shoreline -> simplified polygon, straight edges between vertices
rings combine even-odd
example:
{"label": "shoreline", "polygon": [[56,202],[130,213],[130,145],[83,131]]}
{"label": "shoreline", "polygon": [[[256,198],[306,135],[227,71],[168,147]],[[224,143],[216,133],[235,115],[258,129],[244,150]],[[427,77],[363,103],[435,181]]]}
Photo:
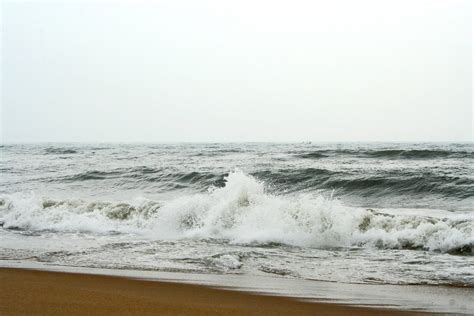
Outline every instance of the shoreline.
{"label": "shoreline", "polygon": [[46,271],[18,268],[2,268],[0,270],[0,314],[10,315],[29,314],[47,315],[64,314],[144,314],[155,313],[173,315],[178,314],[223,315],[260,314],[271,315],[296,314],[303,315],[421,315],[429,313],[393,309],[389,309],[324,302],[305,301],[283,296],[273,296],[193,284],[154,280],[137,279],[118,276]]}

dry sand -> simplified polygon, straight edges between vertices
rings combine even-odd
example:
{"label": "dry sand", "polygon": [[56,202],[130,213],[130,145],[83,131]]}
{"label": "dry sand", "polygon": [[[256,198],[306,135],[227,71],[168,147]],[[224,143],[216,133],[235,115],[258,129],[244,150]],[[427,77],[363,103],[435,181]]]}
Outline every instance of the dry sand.
{"label": "dry sand", "polygon": [[410,312],[347,306],[335,304],[302,302],[290,298],[259,295],[211,288],[203,286],[156,281],[139,280],[108,276],[53,272],[20,269],[0,268],[0,315],[18,315],[22,314],[35,315],[126,315],[135,314],[146,315],[150,314],[161,315],[382,315],[406,315]]}

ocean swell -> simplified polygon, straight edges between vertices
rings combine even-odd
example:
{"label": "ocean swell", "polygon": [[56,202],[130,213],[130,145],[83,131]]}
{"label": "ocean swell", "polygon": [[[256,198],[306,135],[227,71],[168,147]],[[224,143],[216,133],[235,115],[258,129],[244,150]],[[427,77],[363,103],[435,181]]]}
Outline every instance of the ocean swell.
{"label": "ocean swell", "polygon": [[[474,197],[474,178],[469,174],[446,174],[432,168],[422,168],[414,170],[379,170],[362,173],[349,170],[336,170],[309,167],[311,168],[285,168],[263,169],[250,172],[252,176],[266,183],[267,190],[277,193],[283,193],[313,191],[334,191],[338,194],[366,197],[433,195],[460,200]],[[225,178],[229,174],[223,170],[211,171],[207,169],[188,171],[171,168],[137,166],[129,168],[119,168],[99,170],[85,170],[78,173],[60,176],[46,177],[41,181],[59,183],[80,183],[90,181],[107,181],[115,187],[128,188],[145,188],[151,185],[155,188],[162,191],[186,189],[191,189],[198,192],[206,192],[209,187],[223,187],[225,183]]]}
{"label": "ocean swell", "polygon": [[255,177],[262,180],[271,185],[274,190],[278,192],[296,192],[310,189],[323,190],[335,190],[339,193],[354,195],[365,197],[372,196],[385,196],[390,195],[397,196],[429,193],[447,197],[462,199],[474,197],[474,179],[468,176],[452,176],[440,174],[436,171],[424,170],[414,172],[397,170],[391,171],[379,171],[375,173],[356,174],[352,172],[333,171],[328,169],[308,168],[300,169],[282,169],[258,171],[252,174]]}
{"label": "ocean swell", "polygon": [[224,177],[228,174],[222,174],[205,171],[199,171],[183,172],[161,168],[155,168],[143,166],[128,168],[120,168],[108,170],[95,170],[85,171],[74,174],[64,176],[44,179],[47,182],[70,183],[76,182],[89,181],[114,180],[120,186],[125,186],[141,183],[145,185],[152,183],[167,189],[179,189],[191,187],[199,191],[205,191],[211,186],[224,186]]}
{"label": "ocean swell", "polygon": [[76,149],[67,147],[63,148],[64,147],[49,147],[44,150],[45,155],[46,154],[64,155],[67,154],[77,154],[78,152]]}
{"label": "ocean swell", "polygon": [[297,153],[296,157],[308,159],[318,159],[337,156],[351,156],[359,158],[395,159],[425,159],[448,158],[470,158],[470,159],[474,158],[474,152],[459,150],[425,149],[381,149],[375,150],[353,149],[320,149],[322,150],[305,151]]}

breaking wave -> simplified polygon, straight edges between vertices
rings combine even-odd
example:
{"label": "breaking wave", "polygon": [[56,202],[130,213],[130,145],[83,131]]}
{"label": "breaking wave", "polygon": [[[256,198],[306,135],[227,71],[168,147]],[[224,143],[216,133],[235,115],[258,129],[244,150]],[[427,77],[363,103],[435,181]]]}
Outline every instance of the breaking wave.
{"label": "breaking wave", "polygon": [[[204,238],[217,238],[240,244],[268,244],[275,243],[305,247],[371,247],[389,249],[416,249],[472,255],[474,251],[474,216],[469,214],[430,211],[426,217],[422,210],[412,211],[402,211],[378,210],[349,207],[336,200],[314,194],[274,195],[266,192],[264,183],[237,170],[226,177],[224,187],[215,187],[205,193],[189,195],[165,202],[157,202],[146,199],[137,199],[127,203],[93,202],[77,200],[53,200],[41,198],[32,193],[19,193],[3,196],[0,202],[0,220],[4,229],[31,230],[37,231],[48,230],[70,232],[80,231],[96,233],[133,233],[159,239]],[[225,265],[239,265],[232,258],[221,258]]]}

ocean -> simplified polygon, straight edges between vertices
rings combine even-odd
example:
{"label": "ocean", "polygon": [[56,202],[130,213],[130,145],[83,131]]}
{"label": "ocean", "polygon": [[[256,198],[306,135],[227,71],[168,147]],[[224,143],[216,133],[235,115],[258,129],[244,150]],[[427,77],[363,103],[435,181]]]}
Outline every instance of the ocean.
{"label": "ocean", "polygon": [[333,282],[344,284],[443,285],[470,288],[474,285],[474,145],[470,143],[307,143],[287,144],[279,143],[79,144],[21,144],[0,146],[0,262],[9,264],[31,262],[52,266],[125,270],[175,272],[197,275],[233,275]]}

